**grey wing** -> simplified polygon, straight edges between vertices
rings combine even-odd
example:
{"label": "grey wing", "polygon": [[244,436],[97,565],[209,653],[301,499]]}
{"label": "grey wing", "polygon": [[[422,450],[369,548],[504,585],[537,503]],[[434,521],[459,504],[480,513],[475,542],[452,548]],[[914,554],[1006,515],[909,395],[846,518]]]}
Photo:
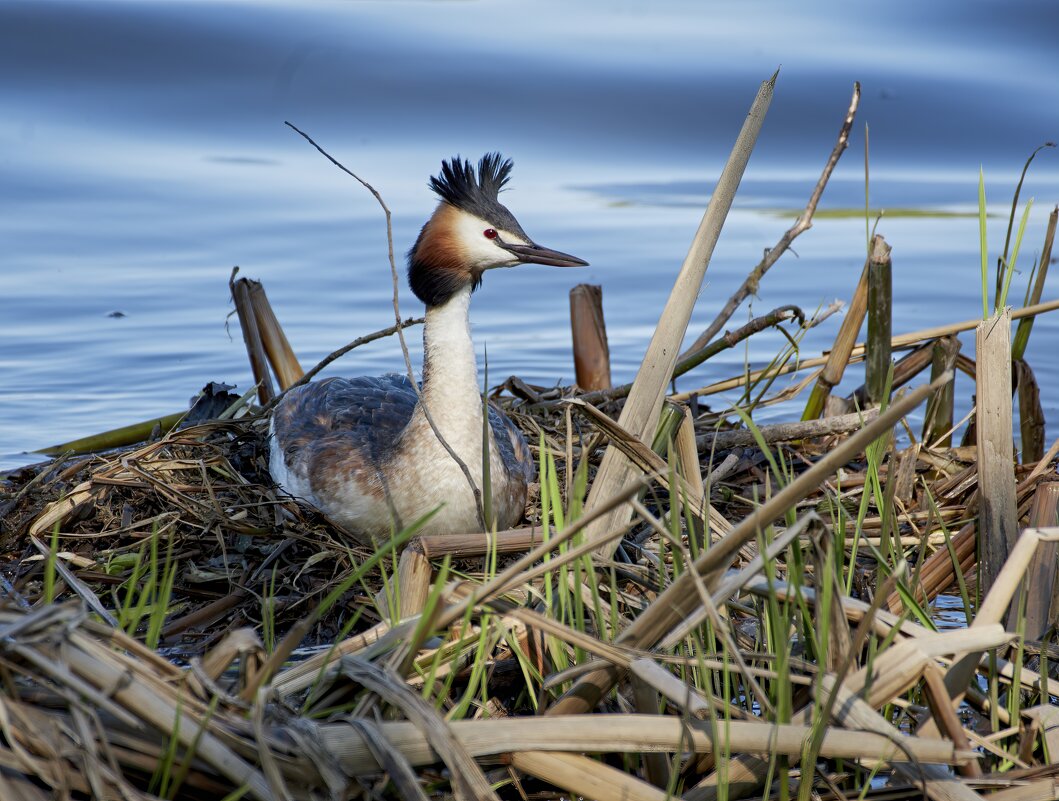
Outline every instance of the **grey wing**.
{"label": "grey wing", "polygon": [[417,396],[408,378],[397,373],[377,377],[333,378],[307,384],[287,393],[274,411],[273,428],[278,444],[288,466],[295,466],[304,451],[321,442],[338,438],[347,440],[349,448],[359,451],[377,464],[384,460],[411,418],[417,402]]}
{"label": "grey wing", "polygon": [[531,453],[523,435],[510,418],[490,403],[488,411],[490,427],[501,457],[508,469],[509,474],[513,477],[521,475],[526,483],[531,481],[536,473]]}

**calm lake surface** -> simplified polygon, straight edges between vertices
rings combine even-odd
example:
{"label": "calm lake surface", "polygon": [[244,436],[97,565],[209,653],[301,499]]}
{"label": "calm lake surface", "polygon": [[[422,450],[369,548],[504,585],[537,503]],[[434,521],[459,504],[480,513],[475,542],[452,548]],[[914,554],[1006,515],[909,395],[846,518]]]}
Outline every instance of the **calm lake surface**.
{"label": "calm lake surface", "polygon": [[[576,282],[602,283],[616,382],[632,378],[724,160],[760,81],[782,66],[772,109],[711,265],[689,334],[695,337],[804,205],[838,133],[856,79],[865,92],[852,141],[824,196],[818,221],[768,275],[752,308],[757,314],[790,302],[811,310],[852,293],[865,257],[865,218],[832,213],[864,207],[864,123],[870,125],[872,207],[892,210],[877,226],[893,247],[896,333],[981,315],[976,182],[983,165],[987,184],[991,262],[1002,248],[1011,196],[1024,160],[1043,141],[1059,139],[1059,5],[1054,2],[821,3],[759,2],[274,2],[7,2],[0,13],[0,469],[36,460],[30,450],[181,409],[211,379],[248,387],[251,375],[226,288],[232,266],[262,281],[305,367],[349,340],[393,323],[384,221],[374,199],[282,124],[290,119],[380,191],[392,209],[396,249],[403,255],[435,202],[425,183],[444,157],[502,150],[517,166],[505,201],[535,240],[591,261],[583,271],[528,267],[488,275],[472,309],[479,354],[487,345],[491,380],[515,373],[541,385],[572,380],[567,292]],[[1040,153],[1021,194],[1034,199],[1011,298],[1019,306],[1050,210],[1059,198],[1059,152]],[[1059,317],[1040,318],[1029,346],[1053,437],[1059,427]],[[686,377],[681,388],[700,386],[768,360],[784,341],[771,331]],[[334,373],[359,374],[403,369],[396,339],[359,349],[331,367]],[[835,316],[804,339],[803,355],[814,356],[831,343],[840,320]],[[964,378],[956,390],[965,410],[974,387]],[[402,281],[403,313],[421,311]],[[761,420],[793,413],[769,407]],[[1051,278],[1044,299],[1059,296]],[[420,334],[409,336],[417,360]]]}

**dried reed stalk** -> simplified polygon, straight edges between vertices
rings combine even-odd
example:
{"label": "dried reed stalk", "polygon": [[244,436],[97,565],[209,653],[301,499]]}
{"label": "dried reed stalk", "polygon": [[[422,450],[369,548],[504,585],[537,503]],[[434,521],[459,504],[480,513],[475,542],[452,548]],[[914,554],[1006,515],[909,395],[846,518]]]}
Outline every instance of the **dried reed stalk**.
{"label": "dried reed stalk", "polygon": [[400,607],[399,612],[402,620],[422,612],[430,593],[432,573],[432,569],[429,558],[413,539],[402,551],[398,566],[397,584],[400,594]]}
{"label": "dried reed stalk", "polygon": [[[450,721],[449,732],[468,753],[478,759],[513,752],[546,751],[580,753],[655,753],[683,750],[701,754],[716,751],[798,755],[812,729],[807,725],[731,720],[716,729],[709,720],[697,719],[684,720],[673,715],[615,713],[606,715],[605,724],[596,716],[526,717]],[[834,727],[825,734],[821,755],[827,758],[872,759],[950,764],[966,762],[972,752],[956,749],[951,741],[902,736],[896,742],[872,733]],[[337,756],[343,769],[353,775],[369,775],[381,769],[362,733],[349,729],[344,722],[322,725],[316,733],[327,751]],[[413,767],[434,764],[439,760],[425,733],[411,721],[381,721],[377,729],[389,748],[399,752]]]}
{"label": "dried reed stalk", "polygon": [[249,360],[258,392],[259,403],[263,405],[273,398],[276,394],[268,367],[268,360],[254,311],[249,290],[245,279],[234,279],[238,268],[232,271],[229,285],[236,308]]}
{"label": "dried reed stalk", "polygon": [[[757,432],[765,443],[790,442],[831,435],[846,434],[857,430],[878,417],[878,410],[870,409],[865,411],[825,418],[786,423],[771,424],[758,427]],[[751,430],[724,431],[699,435],[696,439],[699,451],[754,446],[758,445],[758,437]]]}
{"label": "dried reed stalk", "polygon": [[886,248],[869,262],[867,294],[867,326],[865,382],[870,403],[879,404],[883,402],[891,364],[892,314],[892,264],[890,248]]}
{"label": "dried reed stalk", "polygon": [[695,507],[701,507],[705,500],[705,489],[702,478],[702,473],[697,440],[695,435],[694,416],[690,408],[684,406],[683,411],[683,417],[676,436],[675,442],[681,474],[685,480],[685,484],[690,493],[688,499]]}
{"label": "dried reed stalk", "polygon": [[515,768],[566,790],[575,795],[600,801],[672,801],[670,794],[624,772],[577,754],[547,751],[522,751],[511,754],[511,763]]}
{"label": "dried reed stalk", "polygon": [[261,282],[254,280],[243,278],[237,282],[246,284],[258,331],[270,364],[277,378],[281,390],[285,390],[303,376],[304,372],[276,316]]}
{"label": "dried reed stalk", "polygon": [[[694,240],[673,286],[619,419],[621,426],[642,440],[650,440],[690,317],[715,245],[735,195],[772,98],[777,73],[761,85],[726,165],[718,181]],[[585,507],[589,511],[639,480],[638,471],[617,448],[608,448],[595,477]],[[601,540],[608,532],[624,527],[630,517],[630,510],[623,504],[586,529],[586,537],[591,541]],[[609,557],[615,543],[600,546],[600,556]]]}
{"label": "dried reed stalk", "polygon": [[1014,450],[1012,420],[1011,380],[1010,311],[1006,310],[980,322],[976,335],[977,357],[976,410],[979,504],[979,560],[982,570],[983,590],[988,591],[1003,565],[1017,538],[1017,507],[1013,458]]}
{"label": "dried reed stalk", "polygon": [[[950,447],[952,440],[954,393],[955,385],[951,382],[935,393],[928,402],[922,430],[922,440],[928,447]],[[932,348],[931,375],[932,381],[941,373],[954,370],[956,358],[961,346],[959,339],[952,334],[935,340]]]}
{"label": "dried reed stalk", "polygon": [[830,353],[813,389],[802,416],[803,420],[815,419],[821,416],[831,391],[841,380],[852,353],[867,310],[868,278],[874,264],[879,264],[889,260],[890,248],[879,234],[872,238],[869,254]]}
{"label": "dried reed stalk", "polygon": [[[1026,582],[1022,591],[1026,594],[1024,636],[1032,641],[1042,639],[1053,621],[1050,612],[1056,592],[1057,546],[1056,542],[1042,542],[1035,553],[1026,574]],[[1035,528],[1044,528],[1059,525],[1059,482],[1047,481],[1039,484],[1034,494],[1034,499],[1029,518],[1029,525]],[[1059,750],[1054,756],[1059,759]]]}
{"label": "dried reed stalk", "polygon": [[[927,664],[924,670],[924,692],[931,714],[945,736],[961,750],[970,750],[971,746],[964,731],[961,723],[949,700],[945,689],[943,675],[939,667],[934,664]],[[976,761],[969,761],[957,768],[964,777],[979,777],[983,774],[980,767]]]}
{"label": "dried reed stalk", "polygon": [[1012,359],[1012,366],[1016,378],[1018,399],[1021,446],[1021,459],[1023,464],[1037,462],[1043,457],[1046,422],[1040,396],[1040,391],[1034,372],[1028,363],[1022,359]]}
{"label": "dried reed stalk", "polygon": [[610,357],[602,304],[602,287],[597,285],[579,284],[571,289],[569,294],[573,353],[577,386],[586,391],[606,390],[611,387]]}

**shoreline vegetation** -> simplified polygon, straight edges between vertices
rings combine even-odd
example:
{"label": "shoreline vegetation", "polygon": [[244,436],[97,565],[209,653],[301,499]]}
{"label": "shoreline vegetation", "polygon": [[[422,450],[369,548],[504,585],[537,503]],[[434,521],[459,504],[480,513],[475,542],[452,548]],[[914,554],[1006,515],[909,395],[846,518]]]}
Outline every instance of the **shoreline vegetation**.
{"label": "shoreline vegetation", "polygon": [[[570,298],[578,386],[538,388],[512,376],[490,392],[526,435],[539,469],[520,528],[490,530],[488,485],[476,487],[482,530],[423,537],[415,524],[375,547],[362,546],[313,510],[277,493],[268,474],[268,412],[280,394],[355,347],[421,323],[394,310],[394,326],[359,338],[304,372],[257,282],[231,275],[230,285],[256,382],[242,397],[208,385],[191,411],[54,447],[51,460],[0,475],[0,537],[6,557],[0,576],[0,799],[560,799],[901,799],[1027,801],[1059,797],[1059,647],[1056,643],[1059,440],[1046,448],[1044,416],[1026,348],[1035,316],[1059,308],[1043,295],[1059,209],[1051,212],[1039,257],[1016,309],[1010,292],[1032,200],[1017,222],[1018,190],[993,281],[985,225],[985,182],[980,180],[982,318],[905,334],[892,333],[891,254],[872,211],[865,143],[865,265],[828,353],[803,359],[799,339],[839,310],[780,307],[732,331],[725,327],[796,238],[811,228],[817,205],[848,142],[861,96],[858,84],[808,205],[683,353],[691,311],[774,90],[776,76],[761,84],[633,383],[612,387],[598,287],[577,287]],[[768,366],[688,392],[671,392],[671,381],[766,328],[781,331],[788,342]],[[967,626],[939,630],[931,604],[941,594],[959,595]],[[953,420],[956,373],[973,381],[973,414]],[[759,427],[754,410],[781,401],[800,418]],[[844,398],[834,388],[864,363],[864,384]],[[742,391],[737,403],[711,409],[705,400],[731,388]],[[373,194],[390,222],[380,195],[291,124],[294,130]],[[962,352],[958,332],[975,330],[974,358]]]}

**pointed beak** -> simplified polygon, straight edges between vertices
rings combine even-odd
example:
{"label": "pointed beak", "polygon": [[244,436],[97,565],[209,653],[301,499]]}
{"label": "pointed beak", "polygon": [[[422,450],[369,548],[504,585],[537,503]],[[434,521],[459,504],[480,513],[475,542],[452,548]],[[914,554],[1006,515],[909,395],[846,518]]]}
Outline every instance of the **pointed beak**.
{"label": "pointed beak", "polygon": [[502,243],[501,246],[513,254],[523,263],[533,263],[563,267],[588,266],[588,262],[571,255],[534,244],[527,245]]}

